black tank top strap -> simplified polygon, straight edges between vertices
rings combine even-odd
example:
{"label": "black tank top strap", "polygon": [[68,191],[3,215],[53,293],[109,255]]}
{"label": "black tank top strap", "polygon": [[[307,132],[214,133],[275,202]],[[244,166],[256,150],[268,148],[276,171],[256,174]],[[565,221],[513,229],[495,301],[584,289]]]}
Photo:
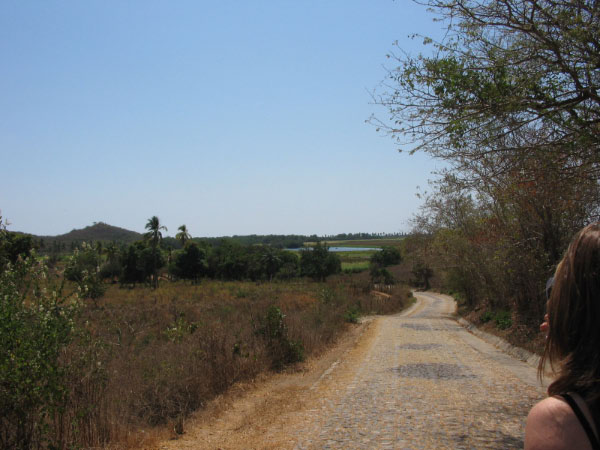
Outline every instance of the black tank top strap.
{"label": "black tank top strap", "polygon": [[[589,422],[572,396],[568,394],[562,394],[562,396],[569,405],[577,417],[583,428],[590,442],[591,446],[593,450],[600,450],[600,443],[598,439],[594,433],[592,428]],[[597,423],[597,418],[594,416],[594,422]]]}
{"label": "black tank top strap", "polygon": [[588,405],[589,408],[595,425],[596,430],[600,433],[600,411],[599,406],[600,406],[598,402],[596,402],[596,403],[592,405]]}

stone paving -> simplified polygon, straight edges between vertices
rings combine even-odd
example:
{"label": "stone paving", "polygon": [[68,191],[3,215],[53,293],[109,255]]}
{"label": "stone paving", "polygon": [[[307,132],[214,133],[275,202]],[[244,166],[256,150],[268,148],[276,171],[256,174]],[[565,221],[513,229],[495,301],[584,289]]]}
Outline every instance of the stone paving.
{"label": "stone paving", "polygon": [[313,387],[316,400],[307,410],[296,413],[287,428],[289,448],[304,449],[314,448],[393,449],[501,449],[522,448],[526,415],[533,404],[544,397],[544,390],[535,383],[535,369],[508,357],[482,341],[473,344],[473,337],[448,316],[454,307],[450,299],[439,295],[424,293],[419,295],[419,306],[408,314],[380,318],[378,332],[372,345],[360,359],[344,359]]}

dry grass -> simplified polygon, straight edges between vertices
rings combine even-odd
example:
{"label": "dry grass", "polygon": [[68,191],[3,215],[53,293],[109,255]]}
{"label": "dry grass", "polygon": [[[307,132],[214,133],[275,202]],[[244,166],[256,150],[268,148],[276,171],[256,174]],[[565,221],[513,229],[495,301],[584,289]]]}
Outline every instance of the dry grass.
{"label": "dry grass", "polygon": [[[185,417],[225,391],[236,382],[253,379],[261,373],[280,366],[277,358],[284,358],[279,340],[300,344],[305,356],[318,354],[332,344],[348,325],[345,319],[349,310],[371,313],[390,313],[400,311],[407,302],[407,289],[397,286],[389,299],[372,295],[366,283],[357,277],[338,276],[325,283],[298,281],[282,283],[263,283],[206,281],[199,285],[165,282],[155,291],[145,288],[127,289],[111,286],[96,307],[89,305],[82,313],[81,324],[85,331],[64,356],[64,361],[71,369],[70,402],[53,424],[53,430],[65,448],[75,444],[85,447],[125,448],[140,444],[156,425],[170,424],[176,432],[181,431]],[[283,337],[266,339],[264,331],[267,310],[274,305],[284,314]]]}

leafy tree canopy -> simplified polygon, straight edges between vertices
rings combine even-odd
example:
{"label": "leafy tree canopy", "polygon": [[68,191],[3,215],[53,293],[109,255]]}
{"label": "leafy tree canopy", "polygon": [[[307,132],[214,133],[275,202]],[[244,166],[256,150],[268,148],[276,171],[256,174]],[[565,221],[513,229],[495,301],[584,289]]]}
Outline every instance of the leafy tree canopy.
{"label": "leafy tree canopy", "polygon": [[192,242],[187,244],[183,250],[179,253],[177,255],[175,259],[175,275],[180,278],[189,280],[198,281],[199,278],[206,273],[208,267],[206,251],[195,243]]}
{"label": "leafy tree canopy", "polygon": [[310,277],[316,280],[323,281],[329,276],[341,272],[341,261],[338,255],[329,252],[327,246],[318,242],[314,247],[310,249],[302,250],[301,255],[300,266],[302,275]]}
{"label": "leafy tree canopy", "polygon": [[381,250],[373,254],[371,258],[371,263],[380,267],[386,267],[392,265],[398,264],[402,261],[402,257],[400,252],[397,248],[388,246],[384,246]]}
{"label": "leafy tree canopy", "polygon": [[420,55],[415,57],[402,53],[389,55],[398,66],[390,70],[388,80],[375,95],[376,101],[388,109],[390,121],[375,121],[413,151],[423,150],[450,163],[455,174],[460,174],[467,183],[477,183],[513,169],[520,160],[519,156],[534,151],[559,161],[563,172],[569,173],[573,168],[584,168],[587,177],[598,177],[600,120],[600,4],[593,0],[416,0],[420,4],[427,6],[445,22],[448,28],[446,38],[440,43],[425,37],[423,42],[434,46],[433,56]]}
{"label": "leafy tree canopy", "polygon": [[[34,244],[31,236],[25,235],[18,233],[14,233],[2,230],[2,235],[0,241],[0,272],[5,263],[10,262],[14,264],[19,257],[24,258],[29,256],[34,247]],[[0,225],[2,218],[0,215]]]}

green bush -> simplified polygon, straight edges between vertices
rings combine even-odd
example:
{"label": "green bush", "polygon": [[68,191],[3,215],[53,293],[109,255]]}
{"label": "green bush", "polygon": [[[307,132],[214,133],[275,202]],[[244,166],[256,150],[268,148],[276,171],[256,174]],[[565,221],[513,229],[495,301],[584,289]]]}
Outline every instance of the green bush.
{"label": "green bush", "polygon": [[2,217],[0,214],[0,229],[2,233],[2,237],[0,240],[0,272],[6,263],[10,262],[14,264],[20,256],[22,258],[29,256],[34,247],[34,243],[31,236],[21,234],[7,231],[2,228]]}
{"label": "green bush", "polygon": [[512,325],[512,319],[510,311],[498,311],[495,315],[494,320],[496,324],[497,327],[502,330],[510,328]]}
{"label": "green bush", "polygon": [[341,272],[341,261],[338,255],[334,253],[330,253],[327,246],[317,242],[313,248],[309,248],[301,250],[300,267],[302,275],[310,277],[317,281],[325,281],[327,277]]}
{"label": "green bush", "polygon": [[84,242],[83,241],[81,250],[75,249],[72,255],[68,258],[64,274],[65,278],[72,281],[79,282],[84,278],[84,272],[91,273],[96,273],[100,262],[98,254],[91,246]]}
{"label": "green bush", "polygon": [[304,355],[304,347],[301,341],[296,341],[288,340],[288,343],[286,351],[287,359],[287,363],[292,363],[304,361],[305,356]]}
{"label": "green bush", "polygon": [[76,249],[72,255],[68,257],[64,275],[66,279],[76,282],[80,290],[81,296],[88,299],[96,300],[104,295],[106,288],[103,282],[103,277],[98,267],[99,259],[96,251],[84,242],[81,251]]}
{"label": "green bush", "polygon": [[170,271],[179,278],[197,282],[201,276],[206,274],[208,266],[206,252],[203,248],[193,242],[190,242],[185,245],[184,249],[176,254],[174,266],[170,267]]}
{"label": "green bush", "polygon": [[482,315],[480,319],[482,323],[486,323],[490,321],[494,316],[493,312],[489,310],[486,310]]}
{"label": "green bush", "polygon": [[347,309],[344,315],[344,319],[346,322],[353,323],[358,323],[360,315],[360,310],[357,305],[353,305]]}
{"label": "green bush", "polygon": [[366,267],[347,267],[349,268],[345,268],[341,271],[345,274],[355,274],[363,272],[368,269],[364,268]]}
{"label": "green bush", "polygon": [[[276,278],[282,280],[288,280],[298,276],[298,259],[293,255],[296,260],[294,261],[289,261],[284,263],[276,274]],[[292,253],[290,252],[284,252],[287,253]]]}
{"label": "green bush", "polygon": [[416,286],[424,288],[425,290],[429,290],[430,286],[430,280],[433,276],[433,270],[426,262],[418,261],[413,264],[412,271],[412,275],[415,277],[410,282]]}
{"label": "green bush", "polygon": [[392,265],[398,264],[402,261],[402,257],[400,252],[396,247],[385,246],[379,251],[378,251],[371,256],[370,261],[371,263],[380,267],[386,267]]}
{"label": "green bush", "polygon": [[304,360],[304,349],[303,344],[299,341],[293,341],[288,338],[287,331],[287,327],[284,320],[285,316],[279,307],[272,305],[267,309],[261,328],[257,332],[264,337],[267,342],[267,346],[272,359],[273,368],[280,371],[285,365],[302,361]]}
{"label": "green bush", "polygon": [[371,264],[370,269],[371,284],[378,284],[391,285],[395,284],[395,279],[391,273],[385,268],[379,266],[375,264]]}
{"label": "green bush", "polygon": [[512,319],[510,311],[504,310],[496,311],[486,310],[482,315],[480,319],[481,323],[487,323],[493,320],[497,328],[502,330],[510,328],[512,325]]}
{"label": "green bush", "polygon": [[98,274],[100,278],[104,280],[108,279],[112,281],[119,277],[121,274],[123,269],[122,266],[118,260],[114,260],[112,261],[108,261],[102,265]]}
{"label": "green bush", "polygon": [[319,299],[322,303],[326,305],[331,303],[335,300],[336,296],[335,291],[333,290],[329,287],[324,287],[319,293]]}
{"label": "green bush", "polygon": [[234,291],[234,296],[239,299],[245,298],[249,297],[250,293],[247,289],[244,289],[240,287],[239,286],[235,292]]}
{"label": "green bush", "polygon": [[74,336],[74,318],[78,305],[78,296],[63,296],[61,290],[47,286],[47,270],[45,264],[32,256],[23,260],[19,260],[13,265],[8,264],[0,276],[0,367],[0,411],[0,448],[26,449],[53,446],[48,427],[50,419],[63,408],[68,398],[68,370],[60,365],[61,354]]}

